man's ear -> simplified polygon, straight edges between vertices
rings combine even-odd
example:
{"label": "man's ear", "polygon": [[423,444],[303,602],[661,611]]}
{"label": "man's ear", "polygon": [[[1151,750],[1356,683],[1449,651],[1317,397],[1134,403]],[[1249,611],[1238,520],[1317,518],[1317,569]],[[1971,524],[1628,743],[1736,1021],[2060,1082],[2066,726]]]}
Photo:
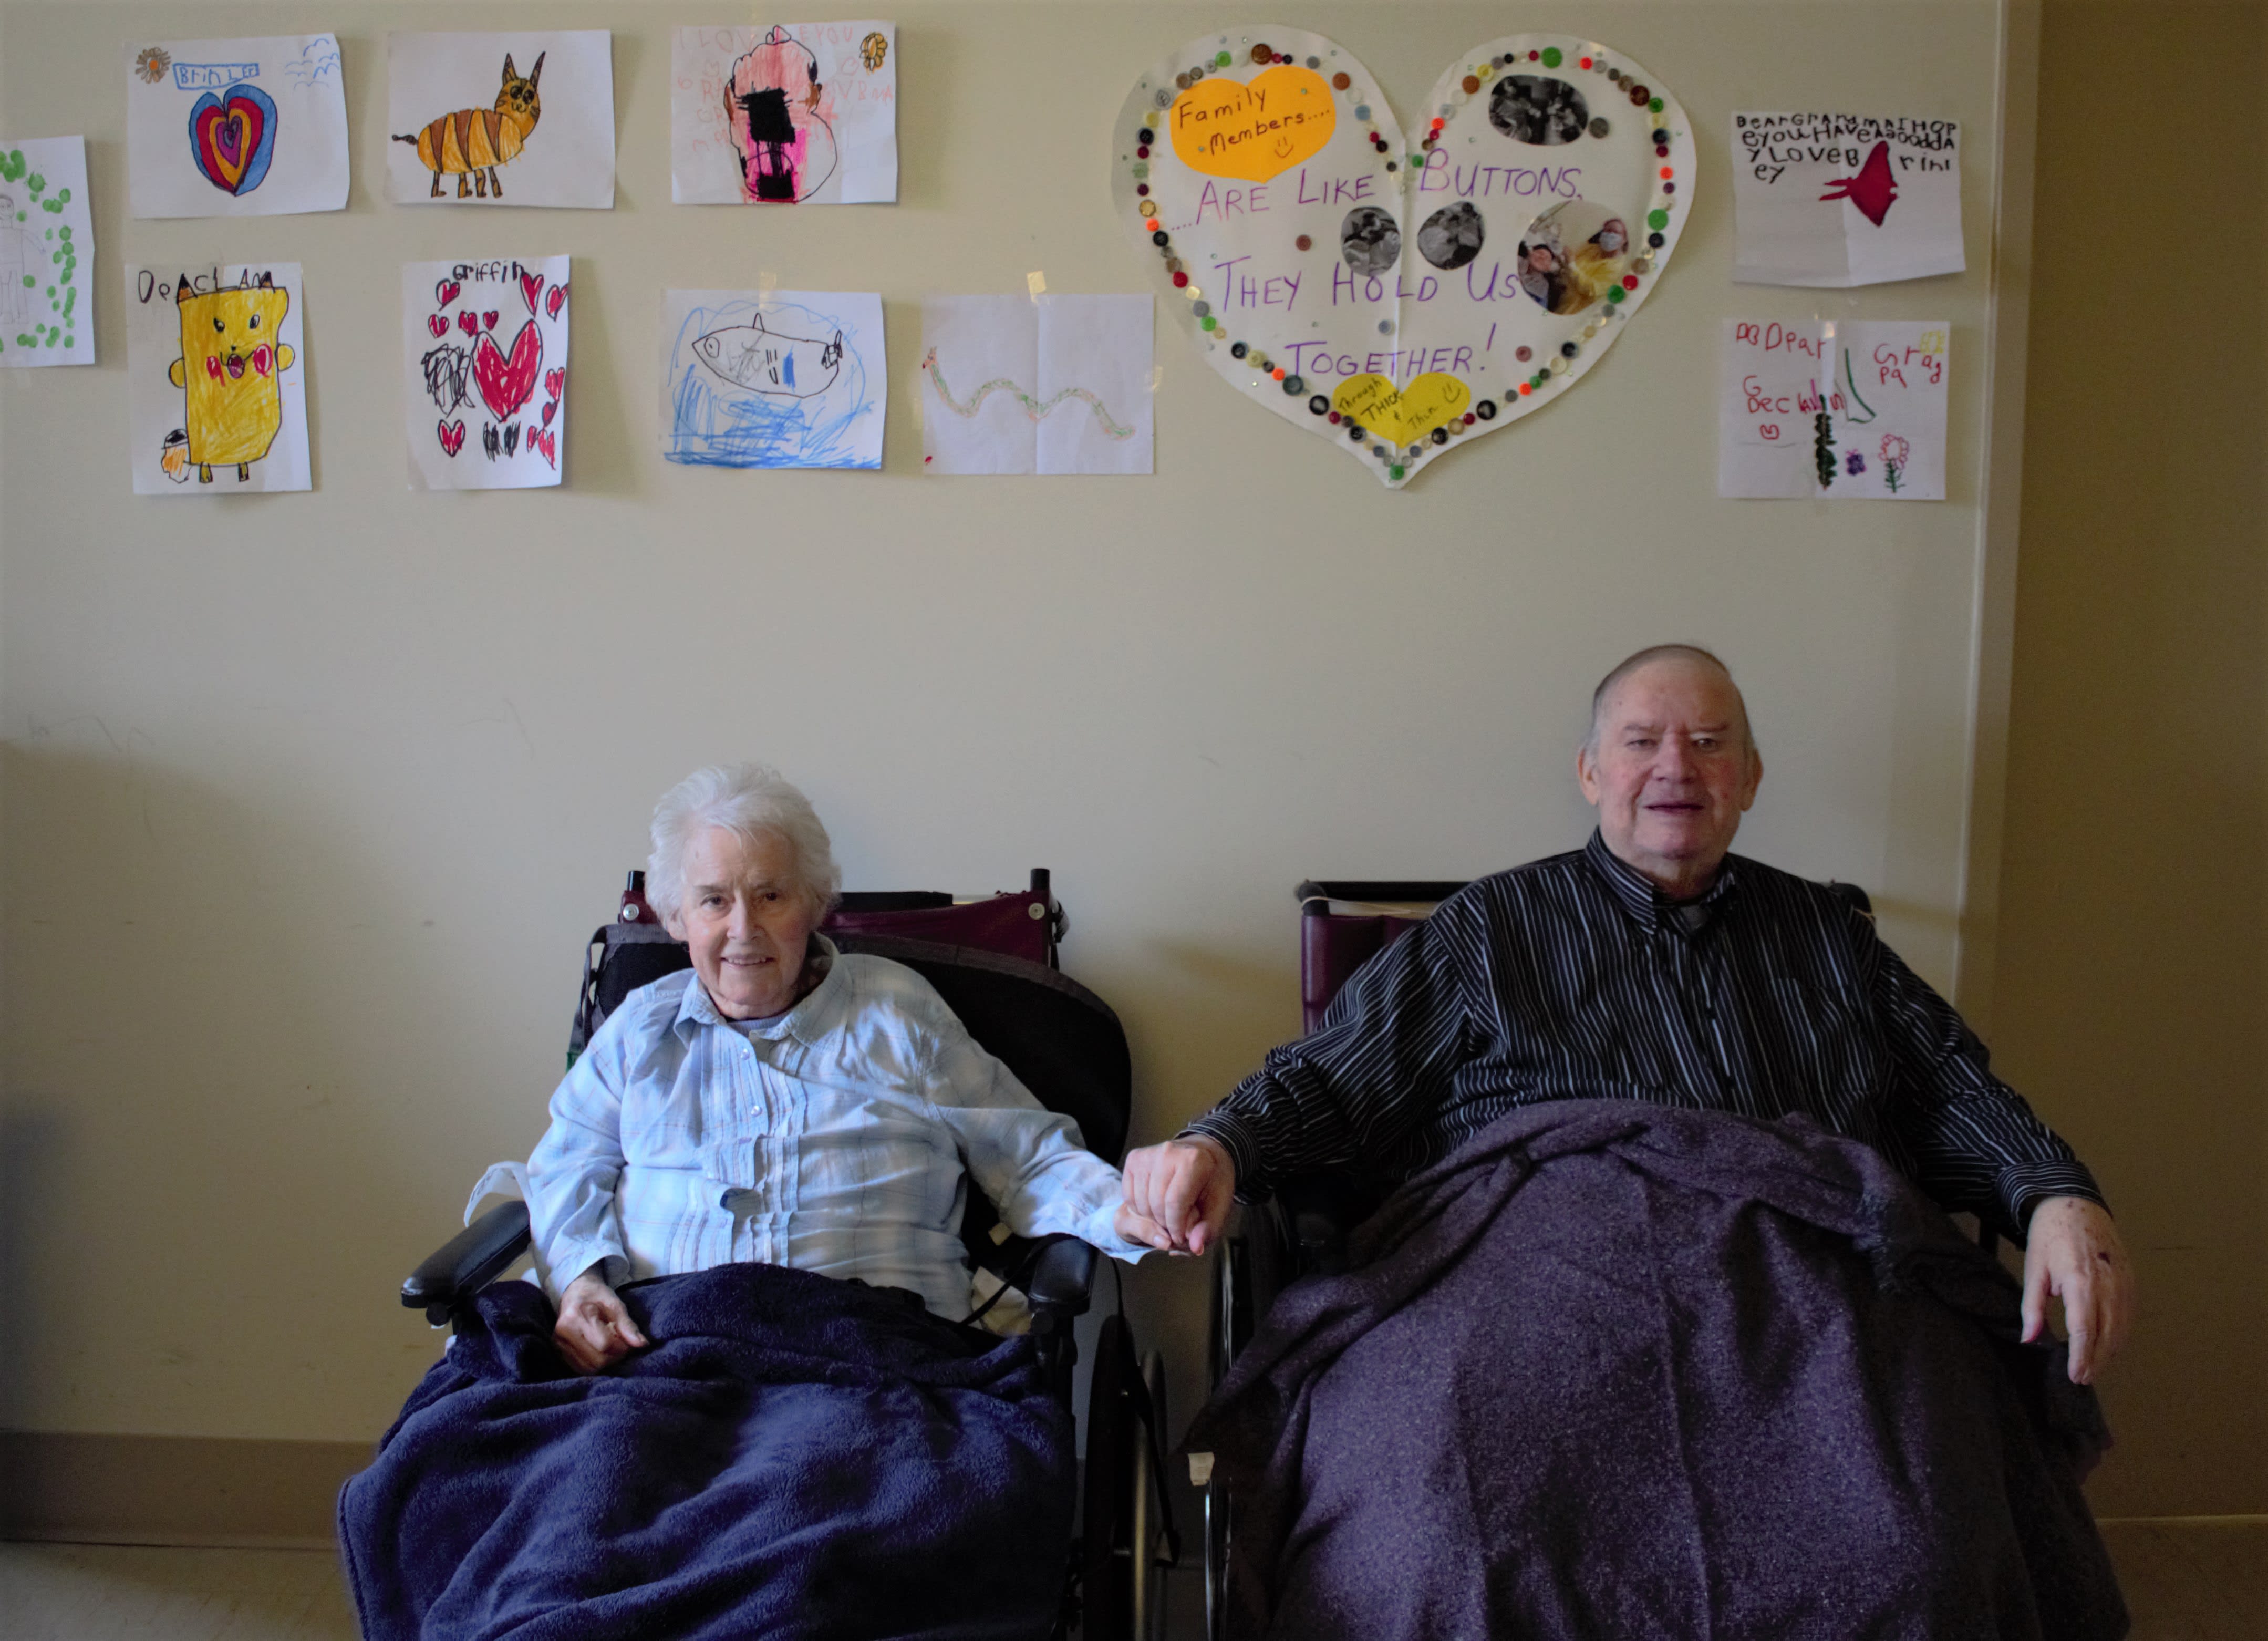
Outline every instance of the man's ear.
{"label": "man's ear", "polygon": [[1586,802],[1595,808],[1601,800],[1602,790],[1591,747],[1587,743],[1579,748],[1577,764],[1579,784]]}
{"label": "man's ear", "polygon": [[1755,800],[1764,770],[1763,762],[1759,752],[1751,747],[1749,753],[1749,764],[1747,782],[1741,806],[1742,812],[1749,810]]}

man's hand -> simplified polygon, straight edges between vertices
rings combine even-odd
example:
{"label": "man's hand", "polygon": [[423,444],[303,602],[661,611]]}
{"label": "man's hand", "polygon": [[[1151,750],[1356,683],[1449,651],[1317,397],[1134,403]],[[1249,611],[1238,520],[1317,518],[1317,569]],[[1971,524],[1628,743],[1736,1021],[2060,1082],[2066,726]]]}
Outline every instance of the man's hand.
{"label": "man's hand", "polygon": [[625,1305],[594,1269],[575,1279],[563,1292],[554,1340],[576,1372],[594,1374],[632,1350],[650,1343],[631,1319]]}
{"label": "man's hand", "polygon": [[1127,1156],[1123,1168],[1124,1196],[1117,1220],[1122,1234],[1173,1254],[1201,1255],[1215,1244],[1225,1231],[1235,1186],[1235,1164],[1225,1147],[1213,1139],[1194,1136],[1136,1150]]}
{"label": "man's hand", "polygon": [[2132,1267],[2110,1216],[2096,1203],[2073,1196],[2042,1199],[2030,1216],[2025,1262],[2021,1313],[2024,1341],[2038,1339],[2046,1327],[2048,1295],[2060,1299],[2069,1343],[2069,1376],[2073,1383],[2088,1384],[2124,1343],[2134,1309]]}

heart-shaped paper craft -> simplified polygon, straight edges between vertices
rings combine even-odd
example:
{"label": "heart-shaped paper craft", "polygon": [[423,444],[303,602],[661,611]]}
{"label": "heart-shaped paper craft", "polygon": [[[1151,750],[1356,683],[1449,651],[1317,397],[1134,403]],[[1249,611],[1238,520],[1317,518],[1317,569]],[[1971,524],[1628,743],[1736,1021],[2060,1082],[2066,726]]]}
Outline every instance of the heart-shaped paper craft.
{"label": "heart-shaped paper craft", "polygon": [[1563,396],[1602,357],[1661,275],[1690,208],[1697,150],[1683,110],[1656,77],[1621,53],[1569,35],[1507,35],[1468,52],[1432,88],[1418,135],[1407,141],[1370,73],[1343,47],[1307,31],[1269,25],[1197,39],[1138,82],[1114,125],[1113,198],[1200,350],[1220,374],[1279,415],[1334,439],[1396,488],[1440,453]]}
{"label": "heart-shaped paper craft", "polygon": [[497,345],[492,334],[482,331],[474,347],[473,371],[476,388],[491,415],[501,423],[513,415],[530,397],[541,371],[542,342],[535,320],[525,320],[514,339],[509,357]]}
{"label": "heart-shaped paper craft", "polygon": [[207,180],[224,192],[239,196],[255,189],[265,178],[272,159],[277,128],[276,105],[260,87],[246,83],[230,88],[225,94],[208,91],[193,104],[188,122],[193,160]]}

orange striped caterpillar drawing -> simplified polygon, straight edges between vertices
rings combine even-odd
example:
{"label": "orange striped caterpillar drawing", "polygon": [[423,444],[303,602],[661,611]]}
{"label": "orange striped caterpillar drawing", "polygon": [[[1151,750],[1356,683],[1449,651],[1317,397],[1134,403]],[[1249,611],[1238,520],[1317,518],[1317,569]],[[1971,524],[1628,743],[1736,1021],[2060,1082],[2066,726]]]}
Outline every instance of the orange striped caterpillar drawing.
{"label": "orange striped caterpillar drawing", "polygon": [[392,140],[415,146],[420,164],[432,173],[431,197],[441,198],[444,175],[457,177],[456,197],[504,197],[495,168],[513,159],[521,151],[541,117],[541,100],[537,89],[546,54],[539,54],[528,76],[519,77],[509,53],[504,59],[501,86],[492,109],[461,109],[432,121],[414,136],[394,134]]}

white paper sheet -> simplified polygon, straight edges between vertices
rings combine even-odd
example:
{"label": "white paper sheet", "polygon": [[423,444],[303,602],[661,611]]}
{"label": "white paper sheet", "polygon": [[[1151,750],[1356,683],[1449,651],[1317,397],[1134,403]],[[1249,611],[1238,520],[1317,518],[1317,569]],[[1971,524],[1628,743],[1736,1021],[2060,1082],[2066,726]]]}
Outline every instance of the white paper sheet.
{"label": "white paper sheet", "polygon": [[214,496],[311,489],[302,337],[304,295],[298,263],[125,269],[131,473],[136,495]]}
{"label": "white paper sheet", "polygon": [[880,467],[887,390],[882,306],[876,293],[769,291],[664,291],[661,309],[661,443],[665,459],[681,464],[765,468],[808,467]]}
{"label": "white paper sheet", "polygon": [[615,195],[615,124],[610,33],[605,31],[528,31],[517,33],[394,33],[388,37],[387,197],[396,203],[454,202],[610,209]]}
{"label": "white paper sheet", "polygon": [[93,250],[83,137],[0,140],[0,367],[17,368],[95,364],[94,293],[89,278]]}
{"label": "white paper sheet", "polygon": [[1952,121],[1824,114],[1735,113],[1732,117],[1732,151],[1737,224],[1735,281],[1806,286],[1845,287],[1962,271],[1965,266],[1961,223],[1958,125]]}
{"label": "white paper sheet", "polygon": [[895,129],[896,42],[893,22],[861,21],[679,28],[673,36],[671,122],[674,202],[683,204],[894,202],[898,190]]}
{"label": "white paper sheet", "polygon": [[1949,326],[1944,320],[1793,321],[1726,320],[1723,323],[1719,416],[1719,495],[1728,497],[1942,500],[1945,493]]}
{"label": "white paper sheet", "polygon": [[123,48],[127,85],[128,161],[132,214],[139,218],[275,215],[341,210],[350,191],[348,136],[339,45],[334,34],[297,36],[155,41],[130,38]]}
{"label": "white paper sheet", "polygon": [[561,481],[566,443],[566,389],[570,331],[570,257],[561,255],[536,259],[415,262],[403,266],[403,328],[409,483],[416,489],[480,489],[556,486]]}
{"label": "white paper sheet", "polygon": [[924,300],[920,411],[925,472],[956,475],[1150,474],[1152,470],[1152,324],[1149,296],[930,297]]}

